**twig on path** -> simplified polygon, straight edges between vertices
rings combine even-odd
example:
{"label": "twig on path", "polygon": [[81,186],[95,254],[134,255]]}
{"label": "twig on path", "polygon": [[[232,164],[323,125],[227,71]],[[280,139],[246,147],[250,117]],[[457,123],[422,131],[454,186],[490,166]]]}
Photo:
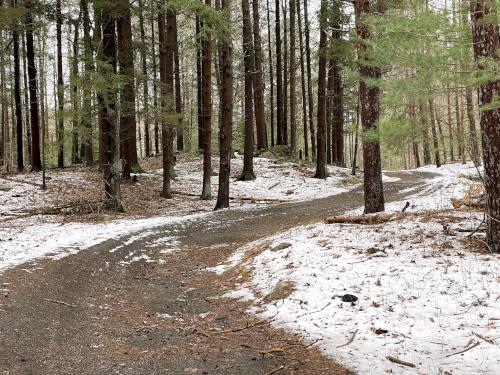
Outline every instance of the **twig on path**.
{"label": "twig on path", "polygon": [[493,344],[491,345],[496,345],[496,344],[493,339],[491,339],[475,332],[471,332],[474,333],[472,334],[479,338],[483,340],[488,343]]}
{"label": "twig on path", "polygon": [[385,358],[392,362],[398,364],[409,367],[415,368],[416,366],[415,364],[410,362],[404,361],[395,357],[389,356],[388,356]]}
{"label": "twig on path", "polygon": [[339,348],[347,346],[351,344],[354,341],[356,334],[357,336],[358,330],[357,328],[352,334],[348,341],[344,344],[337,346],[337,348]]}
{"label": "twig on path", "polygon": [[215,334],[232,333],[238,332],[251,328],[255,327],[262,324],[270,322],[277,314],[274,315],[274,316],[268,319],[263,319],[247,325],[243,327],[240,327],[232,329],[219,331],[214,332]]}
{"label": "twig on path", "polygon": [[76,305],[68,303],[63,301],[55,300],[45,298],[44,297],[45,301],[62,305],[69,307],[76,307]]}
{"label": "twig on path", "polygon": [[448,357],[461,354],[466,352],[478,346],[482,342],[478,341],[474,343],[472,339],[467,346],[466,347],[466,348],[460,351],[446,355],[446,357]]}
{"label": "twig on path", "polygon": [[286,367],[283,365],[280,366],[274,369],[269,372],[268,372],[263,375],[271,375],[277,373],[277,372],[282,370]]}

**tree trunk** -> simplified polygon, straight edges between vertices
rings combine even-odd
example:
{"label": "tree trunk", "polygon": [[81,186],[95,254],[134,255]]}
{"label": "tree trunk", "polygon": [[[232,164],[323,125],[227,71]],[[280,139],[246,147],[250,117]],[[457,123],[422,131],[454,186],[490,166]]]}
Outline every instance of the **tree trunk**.
{"label": "tree trunk", "polygon": [[240,181],[248,181],[256,179],[253,169],[253,154],[254,150],[253,129],[253,97],[252,93],[253,83],[253,76],[252,71],[253,65],[252,36],[249,4],[248,0],[242,0],[243,32],[243,41],[244,67],[244,122],[245,126],[244,145],[244,163],[242,172],[239,178]]}
{"label": "tree trunk", "polygon": [[289,27],[290,31],[290,64],[289,68],[290,86],[290,143],[292,156],[296,156],[297,142],[297,134],[296,113],[297,102],[296,93],[296,35],[295,31],[296,7],[296,0],[289,0],[290,23]]}
{"label": "tree trunk", "polygon": [[262,52],[262,45],[260,31],[259,3],[258,0],[253,0],[252,4],[253,10],[253,39],[254,65],[255,67],[253,77],[254,98],[255,106],[255,116],[257,135],[257,148],[259,151],[268,147],[267,138],[267,128],[265,116],[264,97],[263,70],[262,63],[263,59]]}
{"label": "tree trunk", "polygon": [[[326,105],[326,163],[331,165],[332,161],[332,151],[336,152],[335,147],[332,148],[332,131],[333,109],[333,102],[332,97],[334,88],[333,67],[333,62],[331,58],[328,59],[327,78]],[[330,44],[330,48],[332,47]]]}
{"label": "tree trunk", "polygon": [[114,8],[114,4],[104,5],[100,12],[102,29],[101,36],[100,50],[98,54],[99,64],[99,72],[103,77],[103,81],[106,82],[98,92],[100,136],[101,138],[100,142],[102,149],[102,167],[105,189],[105,197],[104,208],[111,211],[122,212],[123,208],[121,200],[120,185],[120,163],[118,149],[119,145],[116,106],[117,95],[116,90],[113,86],[113,78],[116,73],[116,53],[115,30],[115,20],[111,14]]}
{"label": "tree trunk", "polygon": [[57,136],[58,150],[58,167],[63,169],[64,165],[64,95],[64,82],[63,75],[62,52],[62,19],[61,0],[56,0],[56,28],[57,50],[57,80],[58,114]]}
{"label": "tree trunk", "polygon": [[284,95],[283,102],[284,107],[283,110],[283,145],[289,145],[288,122],[288,102],[289,98],[288,94],[289,72],[289,63],[288,34],[288,28],[287,15],[286,0],[283,0],[282,4],[283,24],[283,91]]}
{"label": "tree trunk", "polygon": [[147,56],[145,35],[144,8],[143,4],[141,0],[138,1],[139,8],[139,21],[140,33],[141,41],[140,50],[142,69],[142,75],[141,80],[143,91],[143,110],[144,132],[145,136],[144,138],[145,156],[150,158],[151,154],[150,124],[149,103],[148,80]]}
{"label": "tree trunk", "polygon": [[[479,91],[479,100],[480,106],[487,107],[482,109],[480,119],[482,138],[483,158],[485,173],[485,185],[487,204],[487,242],[490,250],[496,253],[500,253],[500,171],[498,167],[498,158],[500,154],[500,135],[498,128],[500,121],[500,108],[498,104],[492,106],[493,102],[500,96],[500,81],[497,77],[481,84]],[[500,29],[493,12],[487,0],[477,0],[471,3],[471,13],[474,54],[480,71],[486,69],[481,60],[485,58],[492,59],[497,67],[500,62]]]}
{"label": "tree trunk", "polygon": [[[365,213],[372,213],[384,211],[384,196],[382,180],[380,144],[378,139],[363,140],[364,187]],[[379,93],[379,88],[376,86],[368,85],[365,80],[373,80],[381,78],[380,68],[367,64],[359,63],[361,113],[362,127],[364,132],[370,131],[378,133],[377,124],[380,112]],[[372,12],[372,6],[369,0],[355,0],[356,31],[360,41],[358,44],[358,53],[361,61],[370,61],[369,56],[367,54],[369,48],[362,40],[371,38],[371,33],[364,18]]]}
{"label": "tree trunk", "polygon": [[172,19],[175,23],[174,28],[175,33],[174,38],[174,65],[175,87],[175,110],[178,116],[177,123],[176,134],[177,132],[177,151],[184,151],[184,138],[183,119],[182,96],[181,88],[180,67],[179,48],[177,26],[177,16]]}
{"label": "tree trunk", "polygon": [[306,91],[307,93],[305,78],[305,69],[303,37],[302,25],[302,21],[300,7],[300,0],[296,0],[297,17],[299,36],[300,65],[301,77],[302,111],[303,134],[304,150],[304,156],[306,160],[309,158],[309,148],[307,122],[307,100]]}
{"label": "tree trunk", "polygon": [[280,13],[280,0],[275,0],[275,13],[276,23],[275,27],[276,45],[276,64],[277,86],[277,133],[276,135],[277,139],[276,141],[277,145],[283,145],[287,143],[284,141],[284,137],[286,134],[284,131],[284,104],[283,81],[282,53],[281,50],[281,36]]}
{"label": "tree trunk", "polygon": [[40,153],[40,131],[39,120],[38,103],[37,72],[35,62],[33,30],[34,26],[32,16],[32,0],[26,0],[25,5],[27,12],[25,17],[26,21],[26,42],[29,84],[30,98],[30,119],[32,139],[32,158],[31,162],[32,166],[32,171],[40,171],[42,168]]}
{"label": "tree trunk", "polygon": [[72,115],[72,138],[71,161],[72,164],[76,164],[81,162],[79,148],[79,122],[82,118],[79,114],[78,85],[78,65],[79,59],[78,52],[79,30],[79,19],[73,22],[74,30],[74,35],[72,47],[72,53],[70,77],[71,90],[70,91],[71,101],[73,114]]}
{"label": "tree trunk", "polygon": [[316,141],[315,130],[313,121],[314,107],[313,97],[312,76],[311,58],[310,37],[310,26],[308,18],[308,0],[304,0],[304,16],[305,26],[304,31],[305,35],[306,51],[307,78],[308,96],[308,108],[309,124],[311,139],[311,154],[313,155],[313,159],[316,155]]}
{"label": "tree trunk", "polygon": [[270,7],[269,0],[267,0],[267,19],[268,41],[268,52],[269,74],[270,96],[270,118],[271,140],[271,147],[275,147],[275,132],[274,111],[274,79],[273,68],[272,49],[271,45],[272,45],[271,35],[270,16]]}
{"label": "tree trunk", "polygon": [[462,117],[461,116],[461,99],[459,93],[459,89],[456,89],[455,94],[455,108],[456,126],[458,138],[458,148],[459,158],[465,163],[465,140]]}
{"label": "tree trunk", "polygon": [[[17,145],[17,170],[21,173],[24,169],[23,141],[22,137],[23,133],[22,108],[20,88],[20,74],[21,76],[20,67],[19,40],[19,34],[15,26],[12,33],[13,46],[14,62],[14,93],[15,109]],[[12,2],[12,7],[16,6],[16,1],[14,0]]]}
{"label": "tree trunk", "polygon": [[22,35],[22,46],[21,48],[23,52],[22,56],[23,62],[23,68],[24,100],[24,115],[25,119],[26,139],[27,156],[25,160],[31,160],[31,134],[30,121],[29,102],[29,98],[28,81],[27,74],[26,41],[26,37],[24,32]]}
{"label": "tree trunk", "polygon": [[451,102],[451,98],[449,88],[447,90],[447,122],[449,138],[450,155],[450,159],[452,162],[455,161],[454,151],[453,136],[452,121]]}
{"label": "tree trunk", "polygon": [[[202,86],[202,121],[203,169],[203,185],[201,199],[207,200],[211,199],[211,175],[212,171],[211,160],[211,147],[212,127],[211,123],[212,119],[212,79],[211,75],[212,61],[212,45],[211,36],[207,28],[203,31],[202,46],[202,62],[201,66]],[[205,4],[207,7],[211,7],[211,0],[205,0]]]}
{"label": "tree trunk", "polygon": [[[154,19],[152,15],[151,20],[151,27],[152,33],[151,31],[152,41],[152,54],[153,84],[153,105],[156,111],[158,108],[158,104],[157,75],[158,67],[156,63],[156,45],[154,29],[155,31]],[[158,116],[155,116],[154,125],[154,140],[155,154],[159,156],[159,137],[160,139],[159,130],[159,125]]]}
{"label": "tree trunk", "polygon": [[471,156],[473,161],[476,166],[481,166],[481,161],[479,151],[479,145],[477,135],[476,125],[474,113],[474,108],[472,91],[470,88],[466,88],[466,102],[467,112],[469,123],[470,140],[471,152]]}
{"label": "tree trunk", "polygon": [[445,140],[441,119],[438,108],[435,107],[433,102],[433,111],[435,114],[435,116],[438,128],[439,135],[441,142],[443,157],[443,163],[446,163],[447,159],[447,154]]}
{"label": "tree trunk", "polygon": [[197,51],[196,49],[197,56],[196,60],[197,80],[197,102],[198,136],[198,148],[199,150],[203,149],[203,115],[202,82],[203,79],[202,74],[202,49],[201,45],[202,43],[201,38],[202,26],[202,22],[199,16],[197,14],[196,19],[196,31]]}
{"label": "tree trunk", "polygon": [[170,10],[168,10],[166,19],[167,23],[167,31],[165,31],[165,15],[164,11],[160,11],[158,18],[158,36],[160,47],[160,68],[161,96],[162,118],[161,122],[162,126],[162,148],[163,152],[162,156],[163,168],[163,185],[161,195],[164,198],[171,198],[171,179],[173,167],[173,140],[175,123],[172,119],[174,112],[174,55],[175,33],[174,29],[175,23],[172,18],[176,15]]}
{"label": "tree trunk", "polygon": [[136,130],[137,132],[135,105],[136,97],[135,93],[134,58],[132,47],[132,31],[130,7],[128,0],[119,0],[119,13],[117,21],[118,45],[118,57],[120,72],[124,83],[120,95],[121,106],[120,129],[120,138],[121,154],[123,161],[122,177],[130,180],[132,168],[136,170],[140,169],[138,164]]}
{"label": "tree trunk", "polygon": [[[221,86],[222,86],[221,103],[220,107],[222,111],[220,127],[220,156],[219,179],[218,195],[215,209],[228,208],[229,206],[230,173],[231,153],[232,131],[233,113],[233,82],[232,59],[232,50],[230,37],[226,36],[221,42],[220,49],[221,53],[220,58]],[[222,9],[227,22],[231,23],[231,0],[222,0]]]}
{"label": "tree trunk", "polygon": [[431,124],[431,132],[433,141],[435,160],[436,167],[441,167],[441,163],[439,151],[439,142],[437,133],[436,128],[436,121],[434,111],[432,98],[428,100],[429,109]]}
{"label": "tree trunk", "polygon": [[327,175],[326,166],[326,95],[326,82],[327,44],[327,36],[326,31],[328,19],[327,0],[321,0],[320,21],[319,61],[318,70],[318,100],[317,121],[318,125],[317,144],[316,171],[315,178],[326,179]]}
{"label": "tree trunk", "polygon": [[[332,56],[332,72],[331,72],[333,79],[332,105],[333,117],[332,123],[333,127],[332,146],[332,163],[341,167],[345,166],[344,153],[344,127],[343,84],[342,82],[340,62],[338,56]],[[341,6],[336,5],[334,12],[334,20],[332,38],[335,44],[340,44],[341,40],[341,24],[342,10]]]}

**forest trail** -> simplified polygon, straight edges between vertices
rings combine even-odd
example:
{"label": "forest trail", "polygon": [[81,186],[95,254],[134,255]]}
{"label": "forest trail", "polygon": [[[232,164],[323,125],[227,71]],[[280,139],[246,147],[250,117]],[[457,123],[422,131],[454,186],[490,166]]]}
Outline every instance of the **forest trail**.
{"label": "forest trail", "polygon": [[[322,356],[317,348],[307,346],[296,336],[275,328],[245,313],[246,303],[217,297],[234,286],[234,280],[204,270],[227,259],[234,250],[247,243],[294,227],[322,221],[323,217],[361,206],[363,200],[362,187],[350,192],[308,202],[280,204],[252,210],[224,210],[186,222],[153,228],[143,236],[132,235],[102,243],[89,249],[56,261],[39,261],[34,265],[21,265],[0,275],[0,288],[8,289],[6,296],[0,296],[0,370],[4,374],[304,374],[345,374],[349,372],[331,360]],[[401,180],[385,184],[386,201],[402,200],[408,188],[417,188],[433,174],[420,172],[389,173]],[[131,262],[131,257],[145,255],[154,262],[139,261]],[[177,251],[166,252],[165,248],[173,245]]]}

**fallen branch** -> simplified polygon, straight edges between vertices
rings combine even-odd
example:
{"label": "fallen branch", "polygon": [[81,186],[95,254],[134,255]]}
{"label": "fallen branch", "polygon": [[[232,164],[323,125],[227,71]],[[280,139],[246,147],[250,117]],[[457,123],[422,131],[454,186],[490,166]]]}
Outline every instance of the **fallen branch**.
{"label": "fallen branch", "polygon": [[68,303],[63,301],[55,300],[45,298],[44,297],[45,301],[53,303],[58,304],[69,307],[76,307],[76,305]]}
{"label": "fallen branch", "polygon": [[482,335],[475,332],[472,332],[475,336],[483,340],[484,341],[493,345],[497,345],[496,344],[494,340],[486,337]]}
{"label": "fallen branch", "polygon": [[398,364],[409,367],[414,368],[417,366],[415,364],[410,362],[404,361],[395,357],[389,356],[388,356],[385,358],[392,362]]}
{"label": "fallen branch", "polygon": [[460,351],[446,355],[446,357],[448,357],[461,354],[466,352],[480,345],[480,341],[478,341],[471,345],[472,339],[471,341],[466,347],[466,348]]}
{"label": "fallen branch", "polygon": [[79,203],[74,203],[62,206],[54,207],[43,209],[36,209],[30,212],[23,214],[8,217],[0,220],[0,224],[1,223],[18,219],[30,217],[40,215],[52,215],[57,214],[66,209],[75,208],[100,204],[102,203],[102,199],[98,201],[94,201]]}
{"label": "fallen branch", "polygon": [[[367,214],[351,216],[347,215],[341,215],[330,217],[326,217],[324,221],[327,224],[332,224],[336,223],[341,224],[375,224],[387,222],[396,217],[396,215],[392,213],[380,213],[378,214]],[[399,217],[404,215],[398,215]]]}
{"label": "fallen branch", "polygon": [[271,375],[277,373],[277,372],[282,370],[286,367],[283,365],[279,366],[278,368],[274,369],[269,372],[263,375]]}
{"label": "fallen branch", "polygon": [[347,346],[351,344],[354,340],[356,335],[357,335],[358,331],[358,329],[356,329],[351,336],[348,341],[344,344],[337,346],[337,348],[339,348]]}

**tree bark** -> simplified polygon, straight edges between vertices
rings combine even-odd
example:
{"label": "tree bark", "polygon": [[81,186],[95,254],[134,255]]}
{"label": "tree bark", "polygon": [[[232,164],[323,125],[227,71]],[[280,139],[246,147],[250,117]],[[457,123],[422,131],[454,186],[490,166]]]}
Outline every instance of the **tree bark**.
{"label": "tree bark", "polygon": [[310,26],[308,18],[308,0],[304,0],[304,16],[305,26],[304,31],[305,35],[306,53],[307,79],[308,95],[308,108],[309,124],[311,139],[311,154],[313,155],[313,159],[316,155],[316,142],[315,129],[313,119],[314,115],[313,89],[312,84],[312,74],[311,59],[310,36]]}
{"label": "tree bark", "polygon": [[303,134],[304,150],[304,158],[307,160],[309,157],[309,146],[307,122],[307,98],[306,93],[307,91],[305,79],[305,62],[304,55],[305,55],[303,39],[302,22],[300,7],[300,0],[296,0],[297,17],[299,36],[300,65],[301,77],[302,111]]}
{"label": "tree bark", "polygon": [[[151,26],[152,48],[152,65],[153,73],[153,105],[156,110],[158,107],[158,93],[157,74],[158,68],[156,61],[156,50],[155,31],[154,33],[155,28],[154,19],[152,15],[151,20]],[[158,116],[155,116],[154,125],[154,142],[155,154],[159,156],[159,137],[160,139],[159,130],[159,125]]]}
{"label": "tree bark", "polygon": [[466,106],[469,123],[469,130],[470,134],[469,136],[470,140],[471,152],[471,156],[473,161],[476,166],[480,166],[481,162],[479,150],[479,143],[478,141],[476,125],[474,113],[474,108],[472,91],[470,88],[466,88]]}
{"label": "tree bark", "polygon": [[196,31],[197,51],[196,49],[197,56],[196,60],[197,82],[197,109],[198,131],[198,149],[201,150],[203,149],[203,118],[202,79],[202,48],[201,46],[202,42],[201,37],[202,27],[202,23],[201,19],[197,14],[196,19]]}
{"label": "tree bark", "polygon": [[327,0],[321,0],[320,19],[319,63],[318,66],[318,99],[317,122],[318,126],[317,143],[316,171],[315,178],[326,179],[327,175],[326,166],[326,96],[326,85],[327,39],[326,29],[327,25]]}
{"label": "tree bark", "polygon": [[[19,40],[19,34],[15,26],[12,33],[13,46],[14,64],[14,90],[15,112],[16,123],[17,157],[17,170],[21,173],[24,169],[23,140],[22,138],[23,134],[22,109],[21,97],[20,88],[20,74],[21,76],[20,67]],[[13,7],[17,5],[15,0],[13,0],[12,5]]]}
{"label": "tree bark", "polygon": [[71,88],[70,93],[73,113],[72,116],[72,140],[71,161],[73,165],[81,162],[79,148],[80,144],[79,139],[79,121],[81,120],[78,96],[78,63],[79,59],[78,52],[79,30],[79,25],[80,19],[73,21],[74,33],[72,49],[73,55],[71,61],[71,67],[70,78]]}
{"label": "tree bark", "polygon": [[35,62],[34,44],[33,33],[32,2],[31,0],[26,0],[25,5],[27,12],[25,17],[26,23],[26,42],[29,84],[30,100],[30,119],[32,139],[32,156],[31,161],[32,167],[32,171],[40,171],[42,167],[40,152],[40,129],[39,122],[38,99],[38,95],[37,72]]}
{"label": "tree bark", "polygon": [[240,181],[247,181],[254,180],[255,176],[253,168],[253,154],[254,150],[253,129],[253,97],[252,93],[253,85],[253,77],[252,70],[253,66],[252,31],[249,4],[248,0],[242,0],[243,31],[242,33],[243,37],[244,71],[244,122],[245,126],[244,143],[244,163],[242,172],[239,178]]}
{"label": "tree bark", "polygon": [[297,146],[297,130],[296,109],[297,105],[296,88],[296,34],[295,30],[296,18],[296,0],[289,0],[290,23],[289,27],[290,31],[290,64],[289,68],[290,86],[290,139],[291,155],[295,157]]}
{"label": "tree bark", "polygon": [[[479,105],[485,107],[481,109],[480,121],[482,137],[483,158],[485,173],[485,185],[487,205],[487,242],[490,250],[496,253],[500,253],[500,171],[498,167],[498,157],[500,153],[500,133],[498,129],[500,121],[500,108],[498,103],[492,107],[492,102],[500,97],[500,80],[497,76],[479,86]],[[471,13],[474,53],[479,70],[486,70],[482,59],[490,59],[498,65],[500,61],[500,29],[487,0],[477,0],[471,3]]]}
{"label": "tree bark", "polygon": [[138,163],[136,134],[137,130],[135,100],[136,102],[135,85],[135,78],[134,59],[132,47],[132,29],[130,7],[129,0],[119,0],[119,13],[117,21],[118,47],[118,57],[120,72],[124,83],[120,95],[121,106],[120,129],[120,138],[121,154],[123,162],[122,178],[126,179],[130,179],[132,169],[139,170],[140,168]]}
{"label": "tree bark", "polygon": [[450,90],[451,89],[447,88],[447,124],[449,137],[450,159],[452,162],[455,161],[454,151],[453,136],[452,122],[451,101]]}
{"label": "tree bark", "polygon": [[180,69],[179,46],[178,40],[177,21],[177,16],[172,19],[175,23],[174,28],[175,33],[174,38],[174,67],[175,89],[175,110],[178,116],[177,121],[177,126],[176,130],[177,136],[177,151],[184,151],[184,140],[183,117],[182,99],[181,84]]}
{"label": "tree bark", "polygon": [[149,103],[148,78],[147,58],[146,43],[145,35],[144,8],[143,4],[141,0],[138,1],[139,8],[139,21],[140,33],[141,41],[140,50],[142,69],[142,75],[141,80],[143,91],[143,110],[144,132],[145,136],[144,138],[145,156],[150,158],[151,154],[150,124]]}
{"label": "tree bark", "polygon": [[[211,36],[207,28],[203,31],[202,44],[202,62],[201,66],[202,86],[202,119],[203,173],[203,185],[201,199],[206,200],[211,199],[211,175],[212,171],[211,160],[212,115],[212,79],[211,75],[212,61],[212,45]],[[207,7],[211,7],[211,0],[205,0],[205,4]],[[202,22],[205,26],[206,21]]]}
{"label": "tree bark", "polygon": [[262,52],[262,44],[260,32],[259,1],[257,0],[252,0],[253,20],[253,46],[254,64],[255,66],[253,78],[254,97],[255,109],[255,118],[257,134],[257,148],[259,151],[268,147],[267,136],[267,128],[265,115],[264,98],[263,70],[262,63],[263,59]]}
{"label": "tree bark", "polygon": [[63,169],[64,165],[64,94],[64,83],[63,74],[62,51],[62,17],[61,0],[56,0],[56,28],[57,50],[57,80],[58,114],[57,134],[58,152],[58,167]]}
{"label": "tree bark", "polygon": [[[230,176],[231,158],[231,152],[233,113],[233,81],[232,58],[232,49],[230,37],[226,36],[221,42],[220,49],[221,53],[220,58],[221,84],[222,88],[221,99],[221,105],[220,107],[222,111],[220,127],[220,158],[218,195],[215,209],[225,208],[229,207]],[[227,22],[231,23],[231,0],[222,0],[222,9]]]}
{"label": "tree bark", "polygon": [[[364,139],[363,144],[364,186],[364,196],[365,204],[364,213],[372,213],[384,211],[384,195],[382,181],[381,159],[380,144],[378,139]],[[374,132],[378,134],[377,124],[379,119],[380,108],[379,97],[379,87],[367,84],[364,79],[371,80],[379,79],[381,76],[380,68],[367,64],[359,63],[360,83],[360,94],[362,127],[364,132]],[[361,61],[369,61],[368,48],[364,40],[371,38],[371,33],[363,18],[372,13],[372,5],[370,0],[355,0],[356,31],[360,41],[358,44],[358,51]]]}
{"label": "tree bark", "polygon": [[276,56],[277,96],[277,108],[276,145],[283,145],[287,143],[284,141],[284,137],[286,134],[283,129],[284,125],[284,104],[283,81],[283,73],[281,43],[281,36],[280,13],[280,0],[275,0],[275,14],[276,22],[275,26],[276,46]]}
{"label": "tree bark", "polygon": [[160,70],[161,92],[161,99],[160,101],[162,109],[161,123],[162,127],[162,145],[163,183],[161,196],[168,199],[172,197],[171,184],[171,179],[173,167],[173,140],[175,123],[172,119],[175,112],[174,105],[174,54],[175,34],[174,27],[175,23],[172,18],[176,15],[168,9],[166,18],[167,28],[165,32],[165,13],[162,9],[158,17],[158,36],[160,47]]}
{"label": "tree bark", "polygon": [[120,164],[118,152],[119,143],[116,110],[116,90],[112,85],[113,77],[116,73],[116,62],[115,19],[111,14],[113,10],[114,5],[110,4],[103,7],[100,12],[102,29],[101,36],[100,50],[97,57],[100,61],[100,67],[99,72],[102,76],[105,84],[98,92],[100,134],[100,144],[102,148],[102,167],[105,189],[105,197],[104,208],[111,211],[122,212],[123,208],[121,200],[120,183]]}
{"label": "tree bark", "polygon": [[430,116],[431,124],[431,133],[432,135],[435,160],[436,167],[441,167],[441,163],[439,151],[439,142],[437,133],[436,128],[436,120],[435,116],[433,103],[432,99],[429,99],[428,102]]}
{"label": "tree bark", "polygon": [[272,45],[271,33],[270,18],[270,7],[269,0],[267,0],[267,19],[268,41],[268,52],[269,74],[270,96],[270,119],[271,141],[271,147],[275,147],[275,132],[274,111],[274,79],[273,68],[272,49],[271,45]]}

